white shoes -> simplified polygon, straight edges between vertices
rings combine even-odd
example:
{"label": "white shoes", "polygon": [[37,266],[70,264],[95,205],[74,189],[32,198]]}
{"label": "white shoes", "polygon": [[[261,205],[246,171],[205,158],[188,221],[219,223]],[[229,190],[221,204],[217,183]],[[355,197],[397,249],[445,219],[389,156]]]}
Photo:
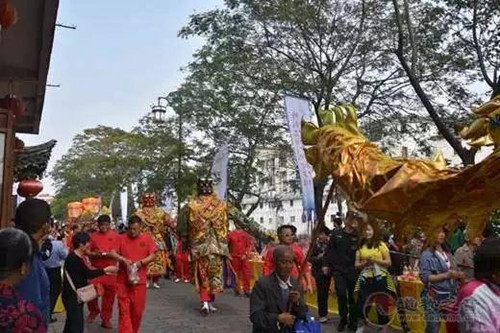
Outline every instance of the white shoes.
{"label": "white shoes", "polygon": [[175,283],[179,283],[180,281],[179,277],[178,279],[177,277],[174,281]]}
{"label": "white shoes", "polygon": [[153,283],[153,288],[156,289],[160,289],[160,285],[157,283]]}
{"label": "white shoes", "polygon": [[208,305],[210,312],[216,312],[219,310],[212,304],[214,303],[208,303]]}
{"label": "white shoes", "polygon": [[186,279],[185,278],[184,283],[190,283],[190,280]]}
{"label": "white shoes", "polygon": [[318,320],[319,322],[323,324],[327,322],[328,321],[328,317],[326,316],[322,317],[321,316]]}
{"label": "white shoes", "polygon": [[203,302],[200,311],[203,315],[208,315],[210,311],[209,304],[208,302]]}
{"label": "white shoes", "polygon": [[149,281],[147,281],[146,286],[148,289],[150,286]]}

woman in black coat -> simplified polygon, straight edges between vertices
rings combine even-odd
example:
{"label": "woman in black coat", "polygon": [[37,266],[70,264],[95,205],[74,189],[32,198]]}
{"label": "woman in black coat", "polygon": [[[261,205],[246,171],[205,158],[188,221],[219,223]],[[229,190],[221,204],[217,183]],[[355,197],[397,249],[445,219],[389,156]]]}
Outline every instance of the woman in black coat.
{"label": "woman in black coat", "polygon": [[115,274],[118,270],[118,266],[109,266],[103,269],[90,269],[86,262],[86,255],[89,247],[90,235],[84,232],[79,232],[73,236],[72,240],[74,249],[68,256],[65,261],[64,268],[64,275],[62,296],[62,300],[66,310],[66,320],[63,333],[84,333],[84,316],[83,307],[84,303],[79,302],[75,291],[68,280],[68,273],[73,283],[76,290],[87,285],[89,280],[104,274]]}

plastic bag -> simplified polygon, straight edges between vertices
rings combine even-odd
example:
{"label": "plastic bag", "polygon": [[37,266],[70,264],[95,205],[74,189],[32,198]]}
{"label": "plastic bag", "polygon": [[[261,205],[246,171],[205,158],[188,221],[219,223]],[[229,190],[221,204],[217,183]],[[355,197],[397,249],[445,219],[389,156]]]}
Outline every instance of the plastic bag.
{"label": "plastic bag", "polygon": [[139,282],[139,278],[138,269],[137,265],[135,263],[131,265],[130,264],[127,268],[128,276],[129,283],[134,285],[138,283]]}
{"label": "plastic bag", "polygon": [[321,325],[320,323],[315,321],[311,318],[307,321],[303,320],[296,320],[290,332],[291,333],[321,333]]}

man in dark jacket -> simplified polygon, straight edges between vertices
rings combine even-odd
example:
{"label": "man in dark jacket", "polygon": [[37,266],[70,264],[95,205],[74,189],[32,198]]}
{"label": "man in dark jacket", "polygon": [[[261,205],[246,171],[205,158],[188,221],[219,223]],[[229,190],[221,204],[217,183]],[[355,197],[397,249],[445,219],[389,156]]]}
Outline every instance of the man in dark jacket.
{"label": "man in dark jacket", "polygon": [[319,318],[319,323],[326,323],[328,320],[328,302],[329,290],[331,282],[331,274],[323,274],[322,267],[325,254],[328,243],[328,236],[330,232],[329,228],[324,227],[319,233],[317,241],[313,248],[310,261],[312,264],[312,274],[316,281],[317,297],[317,302]]}
{"label": "man in dark jacket", "polygon": [[274,249],[273,255],[275,271],[271,275],[259,278],[252,291],[250,301],[250,319],[253,324],[253,333],[272,333],[287,332],[293,325],[296,318],[305,319],[307,308],[301,295],[297,280],[290,276],[294,263],[294,253],[288,246],[280,245]]}
{"label": "man in dark jacket", "polygon": [[344,228],[333,231],[330,235],[330,239],[324,257],[322,270],[325,275],[332,273],[334,278],[339,310],[340,320],[337,329],[339,332],[344,331],[347,324],[349,323],[349,330],[356,330],[357,324],[356,306],[354,296],[354,290],[357,279],[357,275],[355,267],[355,257],[358,244],[358,237],[357,233],[358,221],[362,221],[362,217],[353,211],[348,211]]}

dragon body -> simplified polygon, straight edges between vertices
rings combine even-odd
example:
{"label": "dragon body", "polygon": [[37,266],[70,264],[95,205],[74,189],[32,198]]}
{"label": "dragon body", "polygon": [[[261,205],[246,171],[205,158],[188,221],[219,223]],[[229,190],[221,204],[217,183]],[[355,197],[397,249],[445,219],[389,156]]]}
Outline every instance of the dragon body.
{"label": "dragon body", "polygon": [[[306,159],[315,168],[316,177],[321,178],[331,175],[349,198],[350,203],[357,209],[366,213],[370,216],[392,222],[398,234],[409,232],[413,228],[419,227],[428,232],[446,224],[452,229],[461,219],[467,221],[470,233],[478,233],[484,226],[493,210],[500,208],[500,150],[496,150],[489,156],[478,164],[458,170],[447,168],[441,154],[434,159],[392,158],[384,153],[360,132],[355,109],[352,105],[343,105],[319,112],[322,122],[321,128],[310,122],[304,122],[302,128],[302,138],[306,147]],[[481,138],[486,144],[498,147],[500,137],[497,133],[496,123],[500,112],[500,105],[496,100],[492,100],[487,108],[481,107],[483,111],[478,117],[487,119],[487,127],[483,125],[481,131],[469,136],[477,147]],[[461,135],[466,134],[470,127],[462,128]],[[494,108],[491,104],[499,106]]]}

